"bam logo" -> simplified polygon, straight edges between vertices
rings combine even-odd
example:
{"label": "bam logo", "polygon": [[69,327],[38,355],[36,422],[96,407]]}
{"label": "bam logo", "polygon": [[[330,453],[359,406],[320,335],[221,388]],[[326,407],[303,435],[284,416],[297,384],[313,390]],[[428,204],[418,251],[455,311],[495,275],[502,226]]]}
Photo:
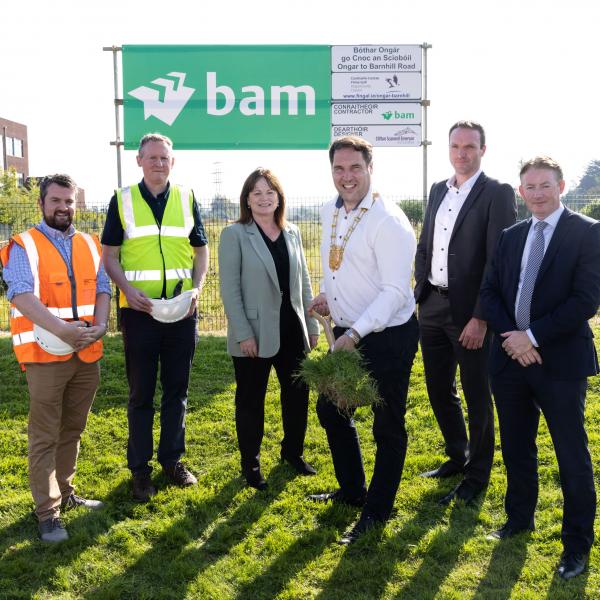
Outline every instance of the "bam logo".
{"label": "bam logo", "polygon": [[[298,115],[302,105],[307,116],[315,116],[315,89],[308,85],[293,86],[289,85],[273,85],[266,90],[257,85],[242,86],[238,95],[231,86],[217,83],[217,73],[209,70],[206,74],[206,114],[214,116],[223,116],[233,112],[236,107],[243,116],[263,116],[268,112],[272,115],[281,115],[287,103],[287,115]],[[168,125],[172,125],[196,89],[183,85],[186,73],[170,72],[167,77],[153,80],[154,87],[143,86],[130,91],[129,95],[144,102],[144,119],[154,116]]]}
{"label": "bam logo", "polygon": [[[315,89],[308,85],[295,86],[287,85],[282,86],[272,85],[270,89],[270,95],[269,102],[271,115],[281,115],[282,98],[287,99],[288,115],[299,115],[300,96],[304,99],[305,115],[315,115]],[[221,116],[229,113],[233,110],[237,100],[235,92],[230,86],[217,84],[217,72],[207,72],[206,84],[207,96],[207,112],[211,115]],[[239,103],[239,111],[244,116],[265,115],[266,105],[265,91],[261,86],[253,85],[248,85],[241,88],[241,92],[246,95],[242,97]]]}
{"label": "bam logo", "polygon": [[144,119],[154,116],[168,125],[172,125],[183,109],[196,89],[184,85],[186,74],[179,72],[171,72],[166,76],[173,79],[163,78],[158,78],[150,82],[157,87],[141,86],[129,92],[129,95],[142,101],[144,105]]}

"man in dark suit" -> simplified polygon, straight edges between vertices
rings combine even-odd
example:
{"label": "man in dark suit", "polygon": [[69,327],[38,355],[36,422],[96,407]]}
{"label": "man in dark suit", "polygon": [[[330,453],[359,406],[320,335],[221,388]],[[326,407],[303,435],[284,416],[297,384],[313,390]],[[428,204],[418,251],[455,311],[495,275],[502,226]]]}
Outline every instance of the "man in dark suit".
{"label": "man in dark suit", "polygon": [[[486,150],[484,129],[473,121],[459,121],[449,129],[449,158],[455,172],[453,176],[432,186],[416,255],[415,276],[415,297],[419,305],[420,339],[429,398],[444,439],[448,460],[436,469],[423,473],[424,477],[445,477],[464,472],[464,479],[439,502],[445,505],[457,497],[468,504],[487,486],[493,461],[494,443],[493,408],[487,372],[489,349],[489,336],[479,303],[479,291],[499,235],[503,229],[516,222],[516,205],[514,191],[510,186],[487,177],[481,170],[481,160]],[[469,418],[469,433],[468,438],[460,399],[456,389],[456,372],[458,364]]]}
{"label": "man in dark suit", "polygon": [[596,315],[600,301],[600,223],[566,209],[559,200],[565,184],[560,166],[549,157],[537,157],[522,165],[520,193],[533,217],[503,232],[489,272],[481,292],[482,309],[495,334],[490,361],[491,382],[499,418],[502,451],[507,473],[507,490],[505,500],[507,521],[503,527],[490,534],[489,538],[503,539],[534,528],[534,514],[538,493],[537,450],[535,442],[540,412],[544,414],[557,456],[564,502],[562,532],[563,552],[557,572],[565,580],[578,575],[585,569],[594,536],[593,531],[596,502],[592,465],[584,425],[584,413],[587,377],[599,372],[593,336],[587,320]]}

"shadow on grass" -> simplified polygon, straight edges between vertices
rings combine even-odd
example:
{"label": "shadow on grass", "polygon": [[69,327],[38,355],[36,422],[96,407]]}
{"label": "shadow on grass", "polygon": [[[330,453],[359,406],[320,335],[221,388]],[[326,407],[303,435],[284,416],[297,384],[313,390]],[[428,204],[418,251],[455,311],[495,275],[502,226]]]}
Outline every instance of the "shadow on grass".
{"label": "shadow on grass", "polygon": [[28,513],[4,529],[0,530],[0,555],[1,559],[0,578],[0,598],[34,597],[40,589],[52,587],[58,571],[77,561],[78,557],[88,548],[96,543],[100,536],[110,530],[115,523],[130,517],[132,508],[131,503],[124,500],[129,497],[129,487],[127,482],[122,482],[104,499],[105,508],[98,511],[87,511],[83,509],[77,509],[68,512],[65,520],[70,537],[68,541],[57,544],[47,544],[38,540],[37,520],[32,513]]}
{"label": "shadow on grass", "polygon": [[[336,540],[338,529],[348,527],[355,516],[352,510],[335,505],[331,505],[317,517],[318,527],[300,537],[284,552],[277,556],[267,569],[241,588],[236,595],[236,600],[256,600],[260,598],[270,599],[275,597],[283,590],[287,583],[309,563],[317,558],[327,546]],[[331,526],[335,521],[335,527]]]}
{"label": "shadow on grass", "polygon": [[496,545],[491,555],[486,575],[481,579],[472,600],[481,600],[492,597],[498,600],[510,598],[514,587],[520,576],[527,557],[527,545],[531,537],[529,533],[524,533],[507,540],[494,542],[489,542]]}
{"label": "shadow on grass", "polygon": [[151,597],[153,590],[168,590],[168,595],[180,598],[185,597],[187,587],[197,576],[223,557],[238,543],[242,540],[268,507],[282,491],[293,476],[285,466],[277,465],[269,474],[269,490],[263,493],[258,492],[238,506],[232,514],[211,529],[214,519],[225,511],[242,486],[239,478],[230,481],[214,496],[202,503],[190,506],[185,516],[177,520],[154,540],[151,547],[123,572],[111,578],[81,597],[88,599]]}
{"label": "shadow on grass", "polygon": [[34,529],[35,525],[35,518],[32,512],[20,517],[18,520],[14,521],[9,525],[0,529],[0,558],[7,549],[35,536],[38,531]]}
{"label": "shadow on grass", "polygon": [[474,507],[468,507],[461,504],[453,504],[450,512],[448,528],[443,531],[438,532],[430,542],[419,568],[406,584],[395,597],[399,600],[412,600],[417,597],[421,600],[432,599],[437,596],[439,588],[451,572],[457,563],[464,544],[473,534],[477,524],[478,517],[483,499],[482,497]]}
{"label": "shadow on grass", "polygon": [[[343,552],[338,563],[317,598],[324,600],[357,596],[375,599],[381,597],[389,581],[393,577],[397,562],[405,559],[409,553],[409,546],[415,544],[434,526],[439,522],[440,512],[432,507],[439,496],[439,490],[433,490],[421,496],[418,508],[412,518],[404,523],[400,531],[383,542],[379,541],[381,531],[369,532],[360,540]],[[363,579],[361,572],[367,574]]]}

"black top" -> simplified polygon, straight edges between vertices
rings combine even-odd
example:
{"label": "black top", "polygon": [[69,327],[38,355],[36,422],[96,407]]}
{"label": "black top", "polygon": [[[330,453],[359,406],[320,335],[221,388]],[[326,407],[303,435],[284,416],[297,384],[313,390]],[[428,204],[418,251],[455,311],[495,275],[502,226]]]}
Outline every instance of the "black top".
{"label": "black top", "polygon": [[[124,232],[118,211],[117,197],[115,193],[111,198],[108,209],[106,220],[101,239],[101,243],[110,246],[122,246],[124,238]],[[155,197],[150,192],[142,179],[139,185],[141,195],[148,204],[152,211],[158,226],[161,225],[164,212],[169,197],[170,189],[170,182],[164,192]],[[193,208],[193,212],[194,226],[189,236],[190,245],[193,247],[200,247],[206,245],[208,242],[200,214],[199,206],[194,197]]]}
{"label": "black top", "polygon": [[283,232],[281,232],[277,239],[273,241],[265,234],[258,224],[256,224],[258,229],[261,234],[266,245],[270,252],[274,262],[277,274],[282,300],[280,312],[280,329],[284,331],[297,324],[298,320],[297,316],[291,304],[290,291],[290,264],[288,251]]}

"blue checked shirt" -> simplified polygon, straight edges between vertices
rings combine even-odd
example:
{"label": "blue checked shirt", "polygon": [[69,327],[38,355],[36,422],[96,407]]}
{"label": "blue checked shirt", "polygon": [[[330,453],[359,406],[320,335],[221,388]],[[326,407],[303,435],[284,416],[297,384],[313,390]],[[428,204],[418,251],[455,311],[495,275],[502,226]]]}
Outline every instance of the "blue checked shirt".
{"label": "blue checked shirt", "polygon": [[[13,244],[10,253],[8,264],[4,267],[2,275],[8,286],[7,296],[10,302],[15,295],[34,292],[34,279],[26,252],[19,244]],[[63,257],[68,267],[69,276],[72,274],[71,258],[72,252],[72,238],[75,233],[75,229],[72,225],[66,234],[52,228],[42,221],[36,228],[47,236]],[[96,295],[103,293],[111,295],[110,282],[101,262],[97,276]]]}

